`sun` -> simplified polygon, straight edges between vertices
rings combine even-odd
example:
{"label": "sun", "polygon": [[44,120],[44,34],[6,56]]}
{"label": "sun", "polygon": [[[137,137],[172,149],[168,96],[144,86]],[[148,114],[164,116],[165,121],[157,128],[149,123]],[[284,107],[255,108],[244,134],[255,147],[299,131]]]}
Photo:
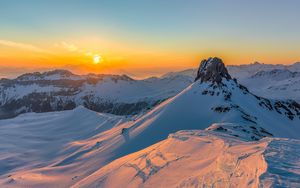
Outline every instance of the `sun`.
{"label": "sun", "polygon": [[94,55],[93,60],[94,64],[99,64],[102,58],[100,55]]}

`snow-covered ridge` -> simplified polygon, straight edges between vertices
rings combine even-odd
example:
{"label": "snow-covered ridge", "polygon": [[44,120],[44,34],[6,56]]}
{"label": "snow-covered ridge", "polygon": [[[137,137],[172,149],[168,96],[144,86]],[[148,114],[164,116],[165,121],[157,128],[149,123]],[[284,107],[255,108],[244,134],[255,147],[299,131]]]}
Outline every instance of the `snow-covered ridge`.
{"label": "snow-covered ridge", "polygon": [[[217,187],[273,187],[277,186],[290,187],[298,187],[300,184],[297,180],[300,176],[299,172],[295,170],[299,167],[296,157],[299,157],[299,140],[277,139],[261,139],[260,141],[252,142],[243,141],[236,137],[231,137],[211,131],[181,131],[171,135],[165,140],[136,153],[121,158],[100,169],[88,177],[75,184],[73,187],[87,187],[91,188],[98,187],[147,187]],[[289,154],[294,150],[298,153],[294,156]],[[281,146],[285,146],[285,153],[282,153]],[[292,176],[288,176],[284,174],[292,174]],[[224,129],[229,128],[225,126]]]}
{"label": "snow-covered ridge", "polygon": [[90,109],[100,112],[107,112],[117,114],[135,114],[153,107],[155,105],[175,95],[186,87],[191,84],[192,80],[177,76],[170,78],[162,78],[139,80],[135,80],[125,75],[107,75],[99,74],[77,75],[65,70],[55,70],[50,72],[38,73],[33,73],[25,74],[15,79],[4,79],[0,80],[0,118],[13,116],[25,112],[41,112],[65,110],[72,109],[79,105],[83,105]]}
{"label": "snow-covered ridge", "polygon": [[265,77],[265,79],[273,79],[280,80],[287,79],[291,78],[300,77],[300,72],[293,72],[287,69],[274,69],[267,71],[263,70],[258,72],[251,76],[251,78],[256,78]]}
{"label": "snow-covered ridge", "polygon": [[115,81],[120,80],[134,80],[126,75],[120,75],[100,74],[94,74],[78,75],[71,72],[67,70],[62,70],[58,69],[56,70],[41,73],[39,72],[31,73],[27,73],[20,76],[13,80],[22,82],[31,81],[48,81],[53,80],[51,81],[60,80],[82,80],[97,79],[101,80],[107,78],[111,78],[115,80]]}
{"label": "snow-covered ridge", "polygon": [[242,65],[231,65],[227,66],[229,73],[230,71],[231,76],[238,78],[242,78],[249,77],[260,71],[271,71],[274,69],[279,69],[288,70],[292,72],[300,72],[300,63],[298,62],[289,65],[277,64],[267,64],[256,62],[255,63]]}
{"label": "snow-covered ridge", "polygon": [[293,72],[287,69],[273,69],[268,71],[264,70],[260,71],[249,77],[245,78],[239,80],[239,82],[247,86],[249,90],[258,95],[270,98],[277,99],[293,99],[299,102],[300,100],[300,72]]}
{"label": "snow-covered ridge", "polygon": [[54,71],[50,71],[42,73],[39,72],[29,73],[24,74],[16,78],[16,80],[21,81],[26,81],[43,80],[51,80],[68,79],[75,80],[80,79],[80,76],[78,75],[76,75],[69,71],[65,70],[52,70]]}

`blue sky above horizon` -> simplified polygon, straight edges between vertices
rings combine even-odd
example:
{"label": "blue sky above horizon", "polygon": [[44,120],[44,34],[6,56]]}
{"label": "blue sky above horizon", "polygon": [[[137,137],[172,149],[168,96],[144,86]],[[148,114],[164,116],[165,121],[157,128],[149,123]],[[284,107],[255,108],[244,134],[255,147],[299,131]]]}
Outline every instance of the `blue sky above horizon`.
{"label": "blue sky above horizon", "polygon": [[[55,66],[88,67],[87,70],[97,72],[139,72],[138,75],[158,74],[163,70],[189,68],[197,65],[201,58],[209,56],[222,56],[228,64],[244,64],[256,61],[267,63],[278,63],[289,64],[300,60],[300,25],[298,21],[300,17],[300,1],[292,0],[283,1],[277,0],[254,1],[222,0],[210,1],[148,0],[143,1],[133,0],[122,1],[70,0],[61,1],[57,0],[48,1],[30,0],[23,1],[15,0],[1,0],[0,5],[0,55],[0,66],[4,67],[8,60],[15,68],[19,67],[46,68],[55,61]],[[103,62],[96,67],[83,56],[83,52],[101,56]],[[25,50],[24,56],[16,57],[12,55],[21,50]],[[66,51],[58,46],[68,47]],[[27,53],[32,53],[29,58]],[[34,48],[22,48],[26,46]]]}

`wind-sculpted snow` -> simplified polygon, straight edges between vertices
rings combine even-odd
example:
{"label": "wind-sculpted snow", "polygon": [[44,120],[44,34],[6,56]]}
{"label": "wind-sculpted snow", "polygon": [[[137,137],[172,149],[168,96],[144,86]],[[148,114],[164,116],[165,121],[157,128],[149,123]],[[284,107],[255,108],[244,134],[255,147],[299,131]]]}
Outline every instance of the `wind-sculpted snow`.
{"label": "wind-sculpted snow", "polygon": [[263,154],[266,162],[268,165],[267,170],[260,178],[260,184],[264,187],[300,187],[300,140],[286,139],[274,139],[269,142],[268,146]]}
{"label": "wind-sculpted snow", "polygon": [[[300,175],[299,168],[299,154],[300,145],[291,140],[265,138],[255,142],[246,140],[242,141],[236,136],[221,134],[214,129],[214,131],[181,131],[170,135],[167,139],[147,148],[143,150],[118,159],[77,183],[72,187],[128,187],[132,188],[139,187],[208,187],[270,187],[279,187],[298,187]],[[234,126],[228,126],[222,125],[224,129],[230,130]],[[295,156],[289,156],[294,148],[297,153]],[[285,147],[284,151],[290,151],[286,154],[279,147]],[[240,132],[240,137],[246,133]],[[238,135],[238,131],[234,130]]]}

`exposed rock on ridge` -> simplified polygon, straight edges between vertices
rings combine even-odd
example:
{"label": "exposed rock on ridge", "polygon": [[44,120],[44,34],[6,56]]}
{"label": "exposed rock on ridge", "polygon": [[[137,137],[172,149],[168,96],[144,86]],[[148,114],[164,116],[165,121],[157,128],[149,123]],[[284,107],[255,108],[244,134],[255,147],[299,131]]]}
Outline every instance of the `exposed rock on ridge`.
{"label": "exposed rock on ridge", "polygon": [[222,78],[228,79],[226,80],[232,79],[227,70],[223,62],[220,58],[215,57],[213,58],[209,58],[207,61],[206,59],[202,60],[199,68],[197,72],[197,75],[194,81],[201,80],[201,82],[211,81],[211,82],[219,84],[222,82]]}

